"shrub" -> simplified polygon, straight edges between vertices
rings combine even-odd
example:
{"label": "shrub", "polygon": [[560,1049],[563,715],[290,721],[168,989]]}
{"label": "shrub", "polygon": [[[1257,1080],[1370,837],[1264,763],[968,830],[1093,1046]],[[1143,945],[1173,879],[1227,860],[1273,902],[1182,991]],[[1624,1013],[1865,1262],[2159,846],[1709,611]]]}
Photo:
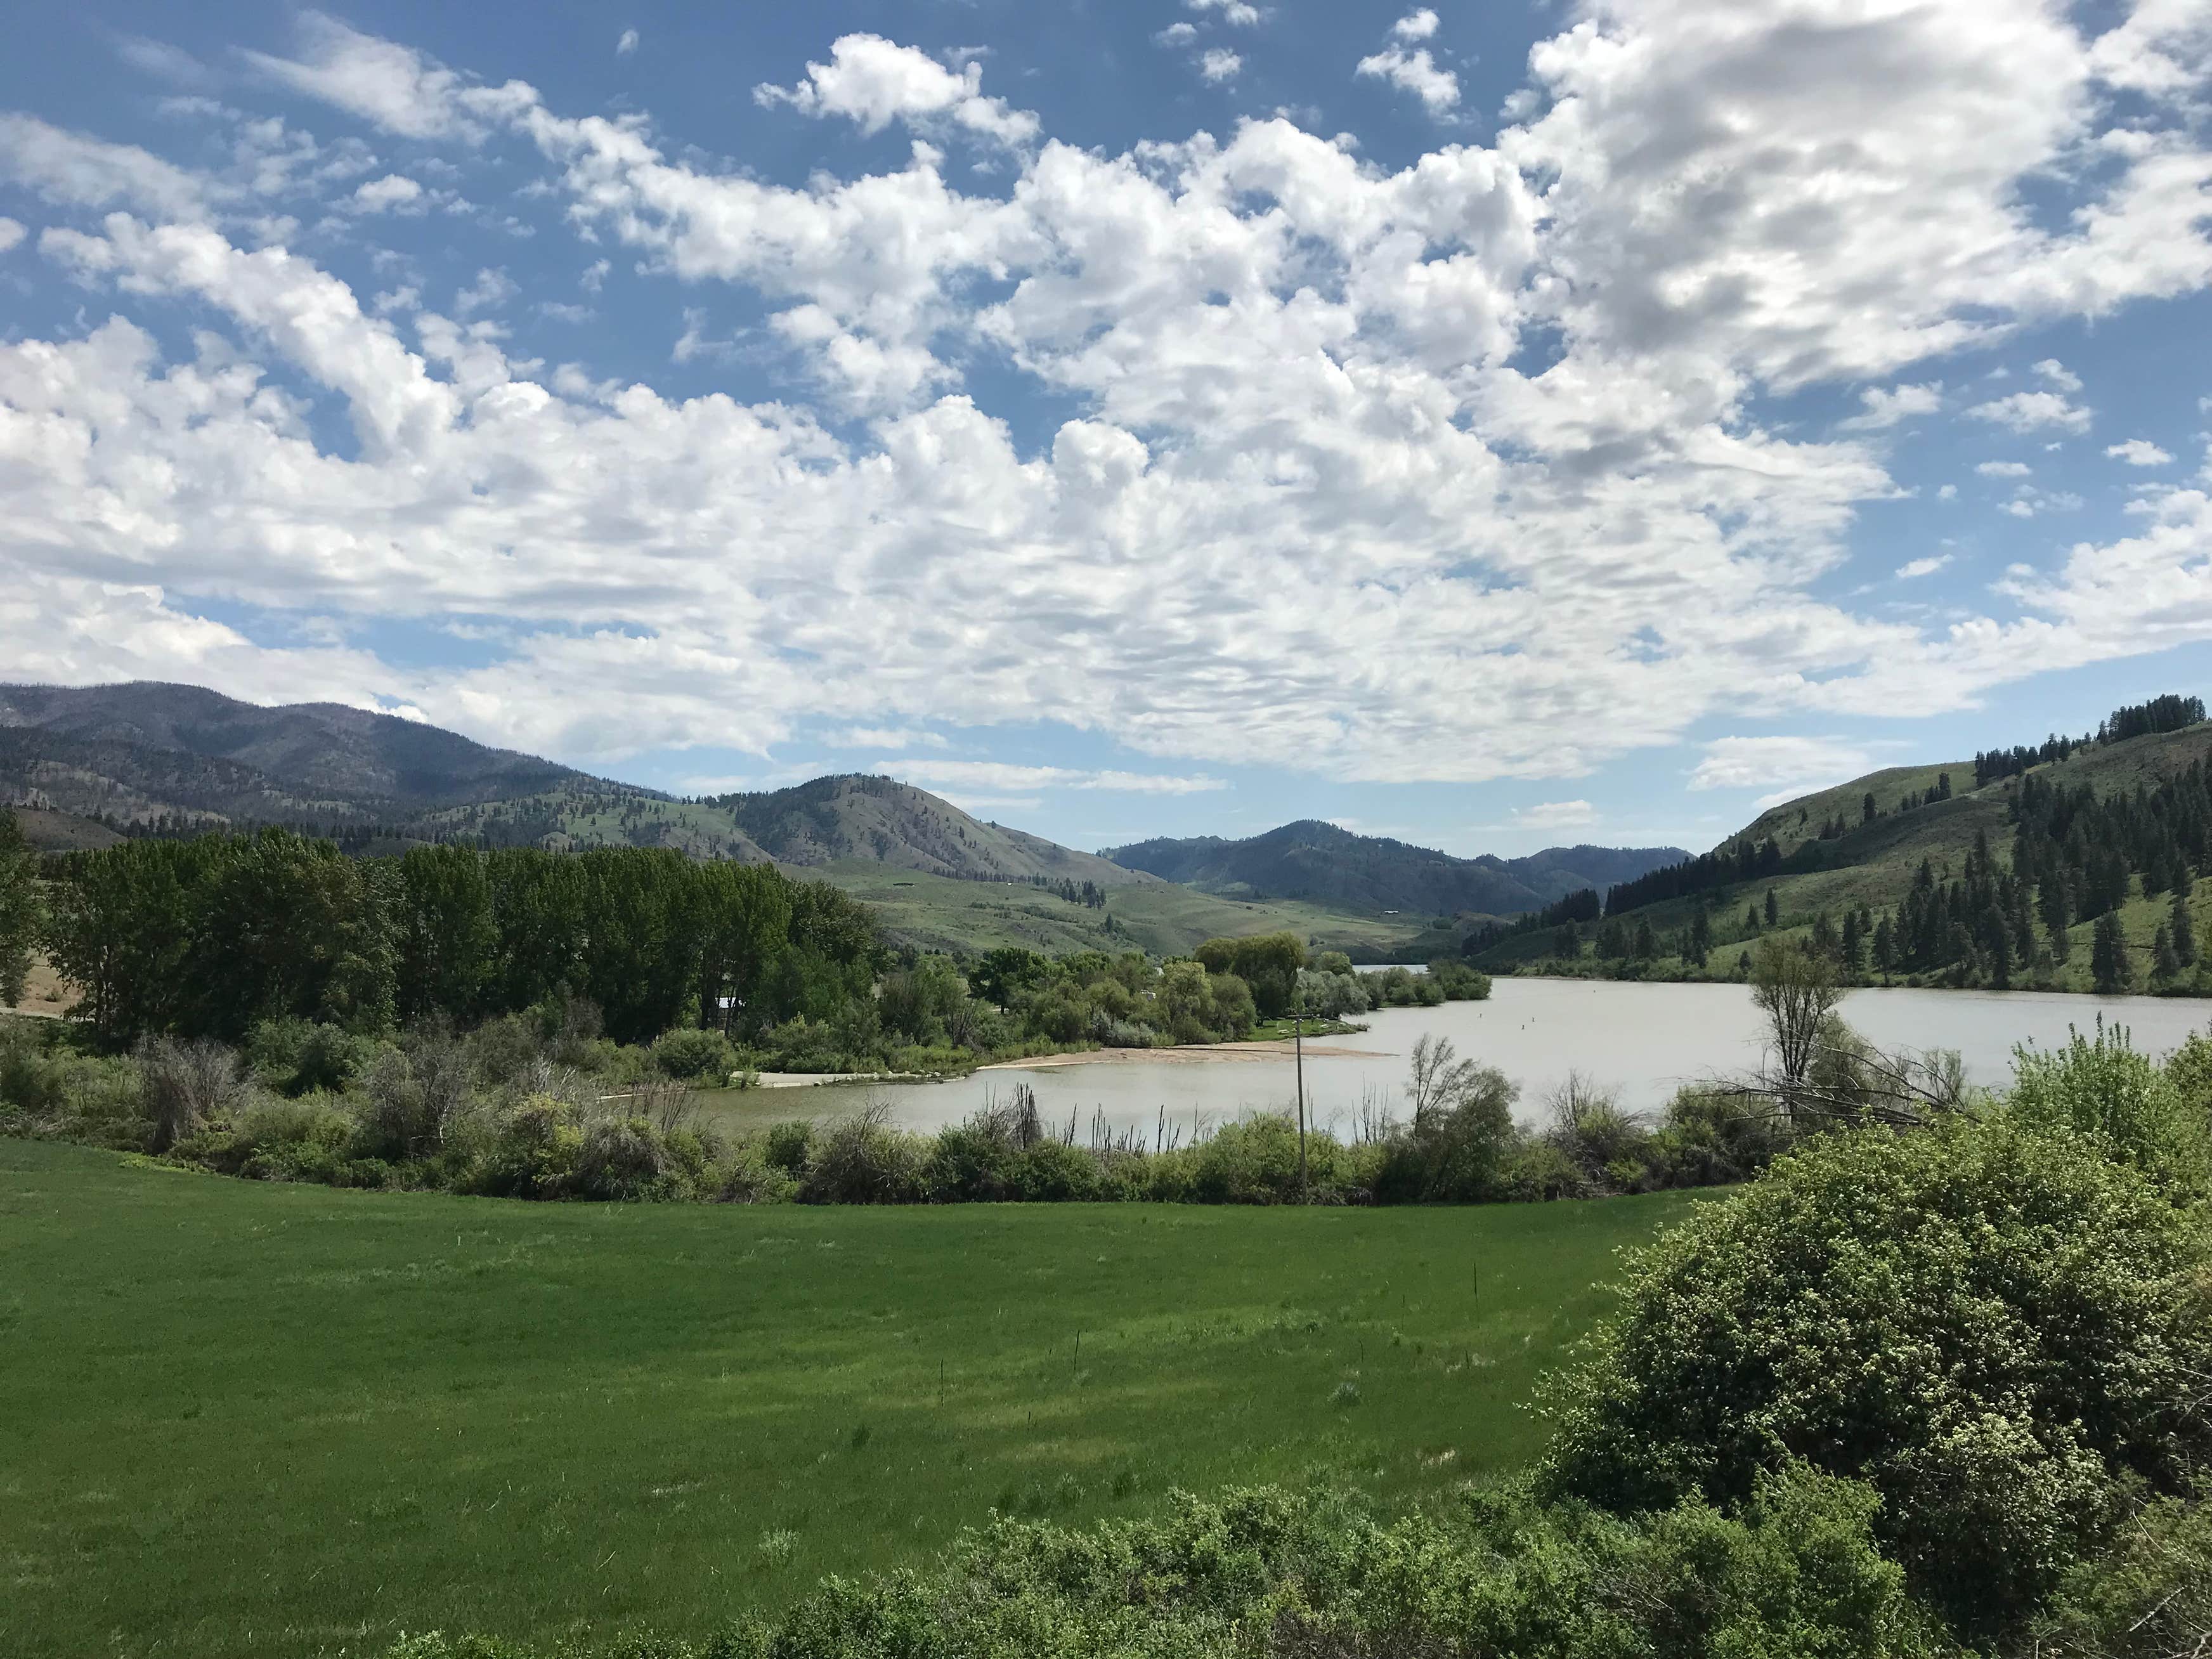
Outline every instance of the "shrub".
{"label": "shrub", "polygon": [[2199,1237],[2142,1176],[2079,1137],[2004,1119],[1982,1125],[1958,1120],[1905,1138],[1869,1129],[1825,1135],[1727,1203],[1702,1209],[1638,1257],[1624,1310],[1596,1334],[1585,1362],[1554,1385],[1549,1408],[1560,1426],[1543,1473],[1547,1488],[1625,1512],[1663,1507],[1693,1493],[1721,1504],[1741,1501],[1794,1457],[1870,1482],[1884,1499],[1875,1528],[1927,1596],[1968,1630],[2026,1614],[2111,1528],[2128,1487],[2178,1491],[2191,1460],[2212,1453],[2212,1428],[2196,1405],[2212,1364],[2212,1289]]}
{"label": "shrub", "polygon": [[924,1180],[927,1141],[890,1127],[888,1104],[872,1101],[854,1115],[836,1122],[813,1140],[797,1194],[801,1202],[879,1204],[917,1201],[927,1195]]}
{"label": "shrub", "polygon": [[[1191,1659],[1242,1653],[1349,1659],[1386,1655],[1508,1655],[1586,1659],[1657,1654],[1686,1659],[1932,1659],[1945,1645],[1906,1598],[1898,1569],[1876,1553],[1869,1529],[1875,1502],[1864,1488],[1797,1470],[1763,1483],[1740,1516],[1729,1516],[1693,1501],[1634,1523],[1584,1511],[1540,1510],[1512,1491],[1474,1491],[1452,1510],[1379,1525],[1343,1498],[1267,1489],[1229,1492],[1208,1501],[1178,1493],[1167,1517],[1073,1528],[1006,1518],[964,1536],[946,1565],[933,1573],[826,1581],[767,1624],[741,1624],[699,1649],[631,1638],[617,1653],[675,1659],[876,1659],[884,1656],[1142,1655]],[[386,1659],[526,1659],[499,1647],[416,1637]],[[780,1565],[792,1547],[762,1540],[763,1565]]]}
{"label": "shrub", "polygon": [[150,1150],[162,1152],[209,1123],[222,1121],[246,1097],[247,1089],[234,1053],[211,1040],[185,1042],[159,1036],[143,1042],[137,1054],[147,1116],[150,1121]]}
{"label": "shrub", "polygon": [[368,1062],[374,1045],[336,1026],[295,1017],[258,1021],[248,1033],[241,1054],[246,1066],[263,1085],[293,1097],[317,1091],[338,1092],[345,1089]]}
{"label": "shrub", "polygon": [[580,1198],[617,1201],[661,1201],[684,1195],[687,1182],[667,1143],[650,1121],[639,1116],[597,1121],[585,1127],[565,1190]]}
{"label": "shrub", "polygon": [[[2212,1125],[2202,1108],[2185,1097],[2171,1075],[2131,1048],[2125,1027],[2105,1027],[2100,1019],[2094,1040],[2072,1030],[2068,1045],[2050,1054],[2023,1047],[2015,1051],[2015,1085],[2008,1098],[2009,1109],[2023,1121],[2040,1127],[2069,1128],[2094,1137],[2115,1157],[2144,1171],[2168,1192],[2182,1198],[2212,1195]],[[2190,1076],[2194,1059],[2177,1054],[2181,1075]]]}
{"label": "shrub", "polygon": [[717,1031],[686,1029],[665,1032],[653,1043],[651,1052],[654,1062],[667,1077],[680,1080],[695,1080],[703,1078],[721,1079],[735,1067],[735,1052],[726,1037]]}
{"label": "shrub", "polygon": [[547,1095],[532,1095],[496,1116],[482,1133],[454,1181],[459,1189],[486,1195],[520,1198],[560,1197],[568,1191],[585,1139],[575,1106]]}

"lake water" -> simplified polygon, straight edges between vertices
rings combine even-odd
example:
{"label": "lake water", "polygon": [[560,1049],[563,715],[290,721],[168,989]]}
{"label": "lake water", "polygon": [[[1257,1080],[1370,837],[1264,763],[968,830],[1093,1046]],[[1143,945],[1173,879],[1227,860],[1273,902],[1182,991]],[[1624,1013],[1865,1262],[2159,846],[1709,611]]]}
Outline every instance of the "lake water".
{"label": "lake water", "polygon": [[[1358,1035],[1310,1040],[1304,1070],[1309,1111],[1316,1125],[1347,1127],[1365,1097],[1398,1112],[1411,1048],[1425,1032],[1451,1039],[1460,1054],[1497,1067],[1522,1087],[1518,1115],[1531,1124],[1542,1120],[1544,1095],[1573,1069],[1619,1091],[1625,1106],[1656,1109],[1682,1084],[1757,1063],[1764,1030],[1747,987],[1498,977],[1488,1001],[1380,1011],[1359,1018],[1370,1029]],[[1151,1136],[1163,1115],[1188,1139],[1193,1126],[1218,1125],[1248,1111],[1284,1109],[1295,1102],[1295,1066],[1287,1056],[1211,1061],[1143,1059],[1043,1068],[995,1068],[942,1085],[831,1086],[719,1097],[728,1115],[752,1121],[844,1114],[872,1097],[886,1102],[896,1123],[925,1131],[963,1120],[994,1094],[1003,1100],[1018,1083],[1033,1087],[1048,1124],[1078,1120],[1079,1139],[1087,1139],[1095,1113],[1116,1129],[1137,1126]],[[1848,994],[1840,1012],[1861,1034],[1884,1048],[1956,1048],[1973,1081],[1998,1085],[2008,1080],[2014,1044],[2063,1045],[2072,1025],[2088,1032],[2099,1018],[2129,1027],[2138,1050],[2162,1054],[2212,1021],[2212,1004],[2193,1000],[1866,988]],[[1316,1056],[1313,1046],[1358,1053]]]}

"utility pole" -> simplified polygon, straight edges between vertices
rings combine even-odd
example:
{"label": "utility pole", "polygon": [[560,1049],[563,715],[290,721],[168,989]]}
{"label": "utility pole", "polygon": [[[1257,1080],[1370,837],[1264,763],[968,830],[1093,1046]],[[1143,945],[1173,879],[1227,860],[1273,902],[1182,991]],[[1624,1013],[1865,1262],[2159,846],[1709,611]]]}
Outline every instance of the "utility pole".
{"label": "utility pole", "polygon": [[1307,1152],[1307,1118],[1303,1082],[1303,994],[1294,985],[1293,996],[1294,1034],[1299,1138],[1299,1168],[1301,1203],[1310,1203]]}

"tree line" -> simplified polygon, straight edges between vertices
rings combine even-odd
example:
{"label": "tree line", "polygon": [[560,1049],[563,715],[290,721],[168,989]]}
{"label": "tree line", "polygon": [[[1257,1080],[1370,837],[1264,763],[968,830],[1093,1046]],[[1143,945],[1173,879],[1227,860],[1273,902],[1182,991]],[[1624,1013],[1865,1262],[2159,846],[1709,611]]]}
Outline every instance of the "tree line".
{"label": "tree line", "polygon": [[589,1000],[615,1041],[637,1043],[687,1022],[722,1030],[738,1017],[757,1024],[804,1015],[823,1019],[873,989],[882,948],[867,910],[829,884],[793,881],[769,866],[696,862],[666,848],[618,848],[566,854],[531,848],[412,848],[398,859],[349,859],[334,843],[270,828],[250,836],[205,836],[185,841],[134,840],[54,860],[40,939],[58,974],[82,990],[80,1016],[101,1045],[118,1048],[155,1033],[239,1042],[261,1021],[302,1018],[369,1034],[432,1016],[466,1026],[570,995]]}

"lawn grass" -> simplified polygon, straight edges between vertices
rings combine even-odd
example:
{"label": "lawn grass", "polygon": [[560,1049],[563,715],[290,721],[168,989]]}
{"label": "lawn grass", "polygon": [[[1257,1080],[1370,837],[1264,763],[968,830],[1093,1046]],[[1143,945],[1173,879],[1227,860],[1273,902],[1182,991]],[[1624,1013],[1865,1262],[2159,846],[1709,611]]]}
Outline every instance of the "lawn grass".
{"label": "lawn grass", "polygon": [[1700,1200],[1686,1194],[1548,1206],[1336,1211],[1065,1206],[832,1209],[536,1205],[252,1183],[145,1169],[82,1148],[0,1140],[0,1654],[301,1656],[378,1651],[398,1629],[479,1629],[524,1638],[648,1624],[687,1633],[794,1595],[820,1575],[918,1562],[994,1507],[1078,1519],[1157,1507],[1171,1488],[1320,1479],[1398,1502],[1528,1458],[1543,1431],[1522,1406],[1535,1378],[1600,1312],[1618,1245],[1642,1241]]}

